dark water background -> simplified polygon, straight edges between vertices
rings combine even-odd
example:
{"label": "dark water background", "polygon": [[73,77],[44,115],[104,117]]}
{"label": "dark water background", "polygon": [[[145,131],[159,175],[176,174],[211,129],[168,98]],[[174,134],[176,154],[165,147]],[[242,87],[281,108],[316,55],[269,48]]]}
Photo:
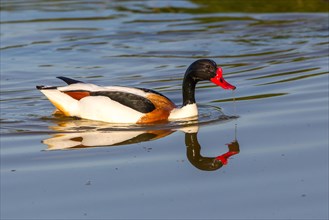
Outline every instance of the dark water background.
{"label": "dark water background", "polygon": [[[70,219],[121,218],[250,219],[328,219],[328,1],[274,1],[265,4],[259,1],[196,1],[88,1],[76,0],[54,1],[1,1],[1,219]],[[172,124],[143,127],[126,127],[51,115],[53,107],[40,92],[35,89],[35,85],[64,85],[54,77],[62,75],[101,85],[118,85],[144,87],[156,90],[171,98],[177,104],[181,104],[181,87],[182,77],[188,65],[198,58],[212,58],[222,67],[227,80],[238,88],[234,93],[222,90],[207,82],[198,84],[196,97],[201,109],[200,123],[192,126]],[[225,166],[214,158],[228,152],[234,152]],[[229,118],[224,115],[238,115],[238,118]]]}

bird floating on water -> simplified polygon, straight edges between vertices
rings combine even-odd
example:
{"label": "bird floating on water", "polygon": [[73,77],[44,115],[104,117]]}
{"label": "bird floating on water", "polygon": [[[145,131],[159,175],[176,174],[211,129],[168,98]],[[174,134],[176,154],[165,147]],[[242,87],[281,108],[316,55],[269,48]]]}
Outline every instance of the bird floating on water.
{"label": "bird floating on water", "polygon": [[107,86],[105,87],[87,83],[65,77],[57,77],[69,85],[60,87],[50,86],[36,86],[36,88],[42,92],[58,110],[66,116],[72,116],[87,119],[113,123],[145,124],[166,121],[171,121],[190,118],[198,116],[198,110],[195,99],[195,87],[198,82],[208,80],[224,89],[233,90],[237,88],[224,80],[222,68],[218,66],[213,60],[207,59],[199,59],[191,64],[186,71],[184,77],[182,86],[183,104],[181,107],[177,107],[170,99],[156,91],[150,89],[130,87],[114,86]]}

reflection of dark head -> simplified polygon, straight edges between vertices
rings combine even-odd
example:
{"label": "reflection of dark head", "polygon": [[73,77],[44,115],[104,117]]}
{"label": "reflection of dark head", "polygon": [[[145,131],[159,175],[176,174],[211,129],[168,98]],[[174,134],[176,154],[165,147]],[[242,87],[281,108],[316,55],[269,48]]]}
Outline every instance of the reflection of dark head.
{"label": "reflection of dark head", "polygon": [[[203,157],[200,152],[201,151],[201,147],[197,139],[197,133],[186,133],[185,136],[185,143],[187,147],[187,157],[191,164],[192,164],[197,168],[201,170],[208,171],[212,171],[216,170],[220,168],[224,165],[222,161],[218,158],[220,157]],[[237,141],[235,141],[228,145],[229,149],[229,152],[222,155],[221,156],[226,158],[239,152],[239,146]]]}

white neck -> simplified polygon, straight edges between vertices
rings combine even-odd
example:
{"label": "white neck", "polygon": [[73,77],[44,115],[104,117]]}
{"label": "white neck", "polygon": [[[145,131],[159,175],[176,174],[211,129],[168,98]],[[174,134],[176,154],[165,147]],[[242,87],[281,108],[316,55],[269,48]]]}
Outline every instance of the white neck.
{"label": "white neck", "polygon": [[193,104],[189,104],[184,106],[181,108],[177,108],[172,110],[170,114],[168,119],[170,120],[174,120],[188,118],[194,117],[198,116],[198,109],[196,104],[194,102]]}

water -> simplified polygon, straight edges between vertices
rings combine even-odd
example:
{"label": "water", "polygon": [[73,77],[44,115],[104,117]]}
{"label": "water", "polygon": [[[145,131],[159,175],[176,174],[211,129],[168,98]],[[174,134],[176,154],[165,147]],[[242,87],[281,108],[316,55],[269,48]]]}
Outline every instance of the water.
{"label": "water", "polygon": [[[90,3],[78,1],[2,1],[1,8],[1,218],[42,219],[148,218],[243,219],[328,219],[328,13],[305,13],[305,11],[322,11],[324,2],[308,5],[307,1],[300,1],[294,13],[265,13],[280,9],[283,3],[290,11],[295,1],[280,1],[267,11],[255,12],[254,8],[240,13],[227,12],[212,1],[207,3],[196,1],[115,1]],[[64,85],[54,77],[61,75],[101,85],[118,85],[143,87],[156,90],[171,98],[176,104],[181,104],[181,80],[187,66],[198,58],[212,58],[223,68],[226,80],[237,87],[234,95],[207,82],[198,83],[196,97],[202,111],[199,120],[190,123],[127,127],[52,115],[53,106],[35,89],[35,85]],[[220,155],[230,155],[226,165],[218,159]],[[226,117],[236,114],[240,117]]]}

